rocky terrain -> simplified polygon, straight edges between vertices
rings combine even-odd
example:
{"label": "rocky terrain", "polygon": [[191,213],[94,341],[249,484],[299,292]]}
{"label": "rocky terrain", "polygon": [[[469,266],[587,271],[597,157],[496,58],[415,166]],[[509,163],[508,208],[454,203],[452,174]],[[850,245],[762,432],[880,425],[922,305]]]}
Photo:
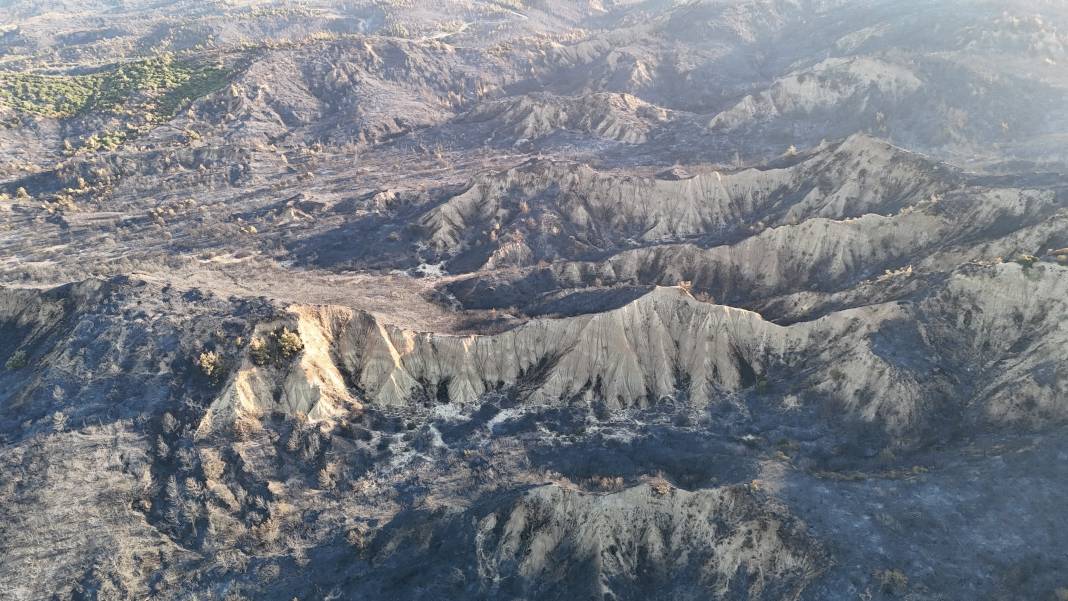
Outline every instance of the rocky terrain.
{"label": "rocky terrain", "polygon": [[1068,7],[1058,0],[582,0],[121,1],[0,0],[0,600],[217,599],[395,599],[1068,600],[1068,150]]}

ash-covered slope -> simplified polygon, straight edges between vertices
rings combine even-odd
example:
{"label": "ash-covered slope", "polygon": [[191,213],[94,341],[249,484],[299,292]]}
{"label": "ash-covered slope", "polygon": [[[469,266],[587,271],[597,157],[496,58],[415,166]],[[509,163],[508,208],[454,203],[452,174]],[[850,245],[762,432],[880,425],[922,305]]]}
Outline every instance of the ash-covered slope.
{"label": "ash-covered slope", "polygon": [[410,598],[435,599],[451,596],[546,598],[585,597],[619,599],[793,599],[822,572],[825,553],[793,517],[765,505],[746,487],[730,487],[692,492],[675,489],[662,480],[610,494],[594,494],[555,485],[540,486],[517,495],[491,500],[460,514],[421,512],[400,516],[368,549],[368,560],[377,570],[372,582],[358,588],[370,596],[411,595],[412,568],[424,553],[445,545],[461,552],[421,566],[427,586]]}
{"label": "ash-covered slope", "polygon": [[490,61],[484,55],[439,43],[374,37],[321,42],[305,47],[282,50],[256,62],[232,81],[229,89],[196,106],[193,114],[174,125],[181,127],[207,121],[224,137],[277,144],[289,137],[301,142],[360,143],[375,142],[442,122],[458,113],[462,107],[501,85],[502,81],[513,77],[510,65],[504,60]]}
{"label": "ash-covered slope", "polygon": [[181,399],[206,395],[209,390],[194,362],[200,352],[216,350],[227,353],[225,340],[246,335],[250,322],[270,317],[272,308],[256,300],[227,302],[193,291],[156,286],[122,277],[107,281],[89,280],[46,291],[5,289],[0,292],[0,331],[5,339],[2,403],[5,437],[26,435],[56,419],[78,426],[108,416],[108,421],[128,419],[172,408]]}
{"label": "ash-covered slope", "polygon": [[[104,502],[88,493],[104,488],[132,499],[128,509],[94,518],[103,524],[124,520],[114,539],[96,541],[76,536],[81,520],[50,528],[48,536],[68,537],[69,552],[47,572],[29,570],[34,554],[16,553],[9,565],[28,574],[103,590],[159,590],[123,564],[76,575],[79,553],[101,558],[114,545],[168,557],[158,569],[198,574],[182,591],[212,586],[211,565],[173,544],[202,553],[228,552],[259,585],[241,578],[243,590],[281,596],[338,588],[376,597],[452,594],[508,598],[516,593],[548,598],[577,590],[610,592],[617,597],[711,595],[727,599],[796,598],[835,566],[823,547],[839,542],[809,535],[774,495],[859,477],[878,481],[922,474],[910,461],[938,462],[923,451],[937,444],[943,453],[1014,431],[1057,432],[1067,418],[1062,327],[1068,277],[1061,266],[1007,264],[964,267],[941,284],[901,302],[834,313],[815,321],[777,327],[748,312],[696,301],[682,290],[662,288],[605,313],[536,321],[490,337],[409,332],[345,307],[246,308],[184,291],[186,321],[156,314],[170,293],[136,281],[89,282],[58,291],[5,291],[3,327],[26,357],[24,366],[8,362],[4,382],[19,393],[4,404],[5,462],[24,465],[3,480],[19,506],[31,490],[68,490],[71,475],[89,468],[71,450],[94,456],[109,447],[125,449],[120,460],[108,459],[89,490],[69,498],[92,506]],[[271,576],[273,563],[248,558],[267,551],[289,561],[338,565],[338,576]],[[574,478],[586,492],[551,486],[513,497],[500,491],[563,477]],[[129,344],[131,326],[118,316],[146,312],[142,345]],[[945,494],[968,494],[956,467],[946,464]],[[66,466],[28,489],[28,478],[62,456]],[[400,511],[413,493],[430,506],[468,509]],[[631,488],[657,464],[671,479]],[[700,468],[670,455],[698,458],[709,452],[719,462]],[[908,505],[888,509],[882,520],[907,519]],[[417,563],[438,576],[427,581],[411,571]],[[889,567],[866,563],[873,583]],[[321,516],[308,524],[294,517],[307,510]],[[807,503],[794,499],[807,521],[815,516]],[[933,549],[924,561],[949,561]],[[898,542],[908,531],[880,533]],[[843,500],[842,511],[862,510]]]}
{"label": "ash-covered slope", "polygon": [[252,2],[0,0],[0,598],[21,601],[160,599],[216,601],[319,599],[686,599],[823,601],[1068,598],[1068,437],[1068,341],[1062,318],[1068,308],[1067,11],[1060,1],[882,0],[509,0]]}

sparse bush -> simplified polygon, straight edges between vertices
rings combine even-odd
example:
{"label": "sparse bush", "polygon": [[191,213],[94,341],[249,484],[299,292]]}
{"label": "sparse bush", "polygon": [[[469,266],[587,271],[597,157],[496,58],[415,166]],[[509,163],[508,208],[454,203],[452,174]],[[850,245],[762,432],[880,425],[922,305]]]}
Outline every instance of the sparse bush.
{"label": "sparse bush", "polygon": [[287,439],[286,448],[289,452],[295,452],[302,447],[302,443],[301,430],[298,428],[294,428]]}
{"label": "sparse bush", "polygon": [[223,358],[220,354],[214,351],[205,351],[200,354],[196,361],[197,365],[204,376],[214,383],[216,383],[221,380],[224,372]]}
{"label": "sparse bush", "polygon": [[218,452],[213,449],[200,449],[200,462],[206,481],[212,482],[221,480],[225,472],[226,464],[221,458]]}
{"label": "sparse bush", "polygon": [[307,461],[314,461],[318,457],[322,447],[323,440],[319,431],[315,430],[311,430],[304,441],[304,446],[300,455]]}
{"label": "sparse bush", "polygon": [[88,151],[99,151],[104,150],[108,151],[115,150],[125,142],[127,136],[125,132],[102,132],[89,136],[85,141],[82,148]]}
{"label": "sparse bush", "polygon": [[758,375],[754,384],[754,390],[760,393],[766,392],[768,390],[769,384],[767,377],[763,375]]}
{"label": "sparse bush", "polygon": [[[224,601],[250,601],[249,598],[236,591],[229,591],[224,598]],[[238,561],[234,563],[239,563]]]}
{"label": "sparse bush", "polygon": [[291,359],[304,350],[304,344],[298,333],[290,330],[284,326],[275,331],[266,339],[257,337],[252,339],[248,347],[250,358],[255,365],[264,366],[273,362],[280,364]]}
{"label": "sparse bush", "polygon": [[187,446],[179,446],[175,453],[175,458],[181,471],[187,473],[192,471],[195,469],[197,462],[197,457],[194,450]]}
{"label": "sparse bush", "polygon": [[171,452],[170,446],[166,442],[162,436],[158,436],[155,447],[155,453],[158,458],[162,459],[166,459],[170,456]]}
{"label": "sparse bush", "polygon": [[874,575],[884,593],[897,594],[902,594],[908,591],[908,578],[906,574],[900,570],[896,569],[889,569],[876,571]]}
{"label": "sparse bush", "polygon": [[264,366],[270,361],[270,350],[266,341],[261,338],[253,338],[249,344],[249,354],[253,363],[258,366]]}
{"label": "sparse bush", "polygon": [[348,543],[354,547],[357,551],[361,551],[365,549],[367,545],[367,539],[366,526],[360,525],[349,530],[346,534],[346,539]]}
{"label": "sparse bush", "polygon": [[691,293],[691,294],[695,300],[705,303],[716,303],[715,299],[713,295],[706,291],[699,291]]}
{"label": "sparse bush", "polygon": [[664,496],[671,492],[673,488],[671,484],[661,475],[658,475],[650,480],[650,487],[654,495],[659,496]]}
{"label": "sparse bush", "polygon": [[521,0],[494,0],[493,4],[494,4],[501,8],[518,11],[525,9],[524,2]]}
{"label": "sparse bush", "polygon": [[619,476],[612,477],[610,476],[594,476],[589,479],[588,483],[590,488],[594,488],[606,492],[615,492],[623,489],[625,482],[623,478]]}
{"label": "sparse bush", "polygon": [[169,435],[174,434],[180,424],[178,422],[170,412],[166,412],[161,419],[161,427],[163,432]]}
{"label": "sparse bush", "polygon": [[288,359],[301,352],[304,348],[303,342],[298,334],[284,327],[276,333],[280,352],[283,358]]}
{"label": "sparse bush", "polygon": [[185,494],[190,499],[198,499],[203,497],[204,493],[204,489],[199,481],[192,477],[187,477],[183,483]]}
{"label": "sparse bush", "polygon": [[1016,257],[1013,261],[1019,264],[1025,269],[1030,269],[1033,265],[1039,261],[1038,257],[1028,254],[1021,254]]}
{"label": "sparse bush", "polygon": [[340,464],[337,462],[329,462],[326,466],[321,469],[318,474],[318,483],[320,488],[326,490],[334,488],[336,484],[340,470]]}
{"label": "sparse bush", "polygon": [[28,365],[28,357],[25,351],[18,350],[5,362],[5,369],[10,370],[16,370],[24,368]]}
{"label": "sparse bush", "polygon": [[411,37],[411,34],[407,27],[400,23],[395,21],[386,24],[381,30],[381,34],[387,36],[391,37],[406,38]]}
{"label": "sparse bush", "polygon": [[253,534],[262,542],[266,544],[270,544],[278,540],[281,533],[281,521],[276,515],[272,515],[258,525],[254,526],[252,529]]}
{"label": "sparse bush", "polygon": [[351,527],[347,533],[345,533],[345,538],[352,547],[357,553],[362,554],[370,547],[373,534],[370,527],[365,524],[358,524]]}
{"label": "sparse bush", "polygon": [[52,423],[54,431],[59,432],[64,432],[68,424],[68,417],[63,411],[58,411],[52,414]]}
{"label": "sparse bush", "polygon": [[277,564],[268,564],[259,567],[257,570],[257,578],[262,583],[268,583],[277,580],[281,575],[281,567]]}

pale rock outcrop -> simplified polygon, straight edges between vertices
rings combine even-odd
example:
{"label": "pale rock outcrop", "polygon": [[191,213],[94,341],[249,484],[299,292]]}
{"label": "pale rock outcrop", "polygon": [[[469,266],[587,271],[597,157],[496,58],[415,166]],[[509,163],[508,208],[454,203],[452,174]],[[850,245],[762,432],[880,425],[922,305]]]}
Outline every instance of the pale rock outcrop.
{"label": "pale rock outcrop", "polygon": [[491,127],[491,138],[505,140],[536,140],[558,131],[571,131],[590,134],[603,138],[631,144],[638,144],[646,141],[652,128],[668,119],[669,112],[629,94],[599,93],[576,97],[564,97],[545,94],[535,94],[481,103],[461,118],[464,123],[489,123]]}
{"label": "pale rock outcrop", "polygon": [[[760,301],[780,295],[811,291],[835,291],[884,274],[888,270],[904,269],[913,266],[926,272],[948,273],[967,261],[1016,256],[1047,244],[1047,240],[1059,238],[1068,217],[1055,190],[969,187],[927,197],[887,215],[874,212],[847,218],[810,217],[799,222],[790,216],[772,223],[739,241],[710,247],[688,242],[659,244],[618,252],[596,261],[559,261],[505,282],[491,275],[483,278],[493,284],[495,296],[477,296],[483,276],[449,286],[465,306],[490,307],[499,299],[511,303],[560,290],[598,285],[671,285],[685,280],[724,303],[757,306]],[[850,205],[834,201],[823,205],[820,214],[837,205],[846,211]],[[800,204],[793,206],[787,216],[799,210]]]}
{"label": "pale rock outcrop", "polygon": [[727,239],[751,232],[752,224],[790,224],[816,217],[843,219],[873,212],[888,213],[926,200],[952,188],[956,176],[949,169],[861,135],[832,146],[826,146],[791,165],[729,173],[712,172],[679,181],[598,172],[586,166],[536,161],[499,173],[481,176],[466,190],[426,213],[420,221],[428,248],[449,257],[474,248],[493,248],[499,244],[488,233],[524,232],[528,243],[538,245],[530,260],[575,255],[575,248],[603,251],[640,243],[660,243],[697,238]]}
{"label": "pale rock outcrop", "polygon": [[[458,336],[413,332],[383,324],[368,314],[329,307],[299,308],[301,335],[314,349],[329,344],[330,351],[308,351],[286,376],[280,400],[274,401],[257,370],[243,366],[219,404],[257,412],[272,408],[302,411],[317,419],[333,414],[339,402],[350,402],[338,373],[349,373],[369,402],[403,406],[419,396],[437,402],[473,404],[484,394],[501,387],[515,387],[527,403],[550,404],[602,401],[613,407],[648,406],[662,398],[682,395],[699,407],[753,385],[760,380],[780,377],[806,365],[819,371],[806,381],[840,401],[852,412],[869,420],[888,416],[890,406],[901,407],[895,427],[906,427],[920,398],[917,384],[908,373],[897,373],[871,351],[866,338],[885,320],[904,317],[895,306],[878,307],[787,327],[777,326],[748,311],[701,303],[677,288],[660,288],[621,308],[603,313],[556,320],[536,320],[498,335]],[[832,385],[831,370],[843,373]],[[332,367],[325,357],[335,357],[339,367]],[[862,390],[874,391],[867,399],[857,393]],[[833,359],[834,365],[815,362]]]}
{"label": "pale rock outcrop", "polygon": [[[351,312],[343,308],[321,308],[314,310],[306,307],[294,306],[290,311],[304,348],[291,363],[281,367],[271,364],[259,366],[246,356],[208,411],[202,426],[209,429],[219,418],[228,420],[243,416],[257,417],[272,411],[281,411],[291,415],[302,414],[313,420],[327,420],[338,416],[347,408],[358,406],[358,402],[350,392],[345,379],[333,357],[334,329],[340,319],[349,319]],[[266,339],[284,323],[258,323],[254,335]]]}
{"label": "pale rock outcrop", "polygon": [[443,383],[451,402],[470,403],[499,383],[526,387],[531,402],[552,403],[599,397],[618,407],[646,403],[676,391],[674,377],[680,368],[693,376],[697,398],[707,403],[714,388],[736,389],[742,381],[735,353],[749,353],[751,344],[761,344],[760,351],[779,352],[795,343],[753,314],[736,309],[700,305],[677,289],[662,288],[633,303],[613,311],[563,320],[538,320],[493,336],[447,336],[408,332],[368,322],[352,333],[358,357],[351,357],[353,369],[360,366],[361,385],[372,400],[389,404],[406,403],[413,387]]}
{"label": "pale rock outcrop", "polygon": [[[326,418],[354,398],[342,374],[351,374],[351,383],[366,402],[402,406],[418,399],[467,405],[477,403],[484,394],[502,388],[514,388],[526,403],[548,405],[601,402],[613,407],[649,406],[666,397],[687,399],[694,407],[719,402],[763,382],[775,382],[779,392],[792,390],[810,402],[835,404],[855,418],[881,423],[892,431],[908,431],[949,398],[968,397],[966,404],[995,422],[1036,422],[1068,418],[1068,406],[1063,401],[1066,384],[1064,330],[1056,316],[1064,309],[1068,278],[1065,268],[1047,263],[1026,270],[1015,264],[968,266],[954,273],[945,286],[914,303],[891,302],[836,312],[815,320],[780,327],[749,311],[700,302],[679,288],[658,288],[618,309],[562,319],[537,319],[500,334],[463,336],[415,332],[384,324],[368,313],[333,307],[294,307],[306,351],[283,378],[280,401],[266,395],[255,370],[242,369],[228,390],[225,403],[262,411],[268,408],[302,411],[315,418]],[[953,372],[986,374],[966,387]]]}
{"label": "pale rock outcrop", "polygon": [[768,89],[752,95],[748,95],[731,108],[716,115],[709,121],[709,127],[715,130],[728,130],[761,121],[809,114],[818,110],[827,110],[874,93],[898,100],[920,89],[922,82],[916,74],[904,67],[880,59],[868,57],[829,58],[810,68],[779,79]]}

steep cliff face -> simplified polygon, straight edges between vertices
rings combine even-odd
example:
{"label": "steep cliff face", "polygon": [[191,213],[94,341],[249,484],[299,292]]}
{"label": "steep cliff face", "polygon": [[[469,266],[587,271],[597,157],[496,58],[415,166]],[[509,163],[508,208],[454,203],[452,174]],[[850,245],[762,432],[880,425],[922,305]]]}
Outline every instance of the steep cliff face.
{"label": "steep cliff face", "polygon": [[708,173],[684,180],[648,179],[597,172],[584,166],[539,162],[480,178],[467,190],[428,212],[421,220],[427,246],[448,258],[462,257],[463,264],[486,261],[508,243],[520,242],[530,249],[519,263],[528,264],[539,259],[575,258],[630,246],[694,239],[711,242],[735,239],[753,233],[751,228],[766,225],[796,223],[814,217],[845,219],[873,212],[891,212],[919,203],[952,188],[956,176],[947,168],[864,137],[856,137],[834,146],[823,148],[789,166],[732,173]]}
{"label": "steep cliff face", "polygon": [[496,386],[525,386],[532,402],[549,403],[600,400],[616,407],[650,404],[677,391],[676,379],[681,373],[694,378],[694,402],[707,403],[713,389],[736,390],[741,386],[745,362],[765,360],[798,344],[804,333],[792,336],[764,323],[758,315],[725,307],[701,306],[677,289],[658,289],[627,306],[604,313],[561,320],[537,320],[496,336],[444,337],[376,327],[358,330],[353,337],[354,355],[341,358],[360,368],[361,382],[368,394],[384,403],[401,403],[425,381],[445,394],[443,400],[469,404]]}
{"label": "steep cliff face", "polygon": [[829,112],[846,103],[893,102],[918,91],[922,83],[914,73],[903,67],[879,60],[865,57],[856,59],[828,58],[805,72],[793,75],[775,82],[772,87],[755,95],[748,95],[731,108],[717,114],[709,123],[711,129],[736,129],[751,123],[786,118],[797,120],[821,112],[830,116]]}
{"label": "steep cliff face", "polygon": [[[207,431],[218,422],[226,423],[243,416],[260,417],[273,411],[279,411],[292,415],[300,414],[314,420],[327,420],[338,417],[344,409],[359,408],[359,403],[348,389],[349,385],[335,362],[333,345],[335,334],[330,327],[331,313],[337,313],[337,309],[325,309],[318,311],[295,307],[290,310],[289,319],[257,324],[251,334],[249,351],[239,362],[230,380],[208,410],[203,422]],[[256,344],[269,344],[271,337],[291,325],[299,338],[300,348],[296,358],[284,357],[282,361],[257,359]]]}
{"label": "steep cliff face", "polygon": [[578,132],[629,144],[646,143],[651,129],[669,120],[669,112],[629,94],[615,94],[601,93],[575,97],[564,97],[540,94],[513,99],[498,100],[481,103],[461,117],[461,122],[470,124],[487,123],[490,129],[490,137],[495,140],[507,140],[514,144],[533,141],[557,132]]}
{"label": "steep cliff face", "polygon": [[1026,269],[1014,263],[984,267],[972,266],[953,273],[945,284],[908,300],[835,312],[817,320],[778,326],[754,313],[698,301],[679,288],[658,288],[615,310],[561,319],[537,319],[500,334],[460,336],[415,332],[385,324],[369,314],[336,307],[295,307],[290,310],[306,349],[283,370],[258,367],[246,358],[212,408],[210,418],[277,411],[300,412],[314,419],[326,419],[363,402],[387,406],[455,404],[475,408],[487,394],[511,390],[524,403],[539,406],[605,405],[610,408],[645,408],[680,401],[697,408],[724,403],[740,394],[841,409],[849,416],[901,433],[914,432],[946,413],[987,423],[1040,425],[1068,418],[1058,345],[1063,335],[1057,317],[1068,281],[1065,269],[1048,264]]}
{"label": "steep cliff face", "polygon": [[[1064,188],[1038,177],[1014,179],[981,178],[862,138],[854,138],[780,168],[723,175],[715,173],[681,181],[629,180],[598,174],[608,193],[593,185],[571,193],[549,188],[527,200],[525,187],[475,187],[431,211],[426,217],[431,247],[439,248],[458,271],[482,264],[482,271],[441,286],[468,308],[518,308],[534,312],[547,299],[577,289],[619,285],[670,285],[689,281],[696,291],[727,305],[766,311],[772,319],[807,320],[827,310],[806,311],[807,301],[794,307],[789,295],[836,295],[889,275],[928,277],[945,275],[964,262],[1048,255],[1061,246],[1066,219]],[[582,209],[597,205],[608,215],[592,222],[616,221],[617,230],[580,231],[586,221],[564,219],[569,201]],[[527,218],[511,215],[508,203],[519,203]],[[621,208],[623,204],[644,212],[629,214]],[[841,298],[838,307],[857,304]]]}

